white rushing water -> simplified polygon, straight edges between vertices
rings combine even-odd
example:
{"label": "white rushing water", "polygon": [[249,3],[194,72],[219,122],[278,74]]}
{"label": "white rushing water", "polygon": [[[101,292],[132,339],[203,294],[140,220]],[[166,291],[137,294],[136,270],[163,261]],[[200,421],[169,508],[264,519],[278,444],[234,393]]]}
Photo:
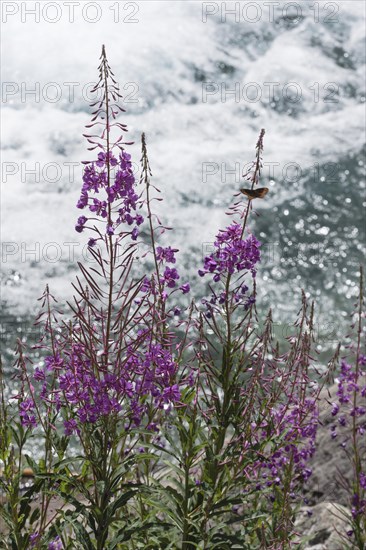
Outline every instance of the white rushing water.
{"label": "white rushing water", "polygon": [[[127,113],[120,118],[129,126],[134,161],[138,163],[140,133],[146,131],[154,180],[166,200],[160,208],[165,223],[176,228],[169,240],[181,251],[181,270],[194,282],[203,251],[226,222],[225,211],[242,182],[241,173],[244,164],[253,159],[256,139],[261,128],[266,128],[263,181],[271,189],[265,201],[258,203],[258,218],[253,217],[249,227],[264,242],[264,257],[260,274],[260,303],[266,306],[271,302],[282,317],[293,316],[299,305],[298,291],[302,287],[317,299],[321,330],[338,333],[357,292],[357,267],[362,258],[364,235],[363,211],[365,196],[363,147],[365,131],[364,48],[365,3],[361,1],[348,0],[335,2],[228,2],[166,1],[74,3],[73,23],[70,2],[39,2],[39,23],[29,11],[34,2],[3,2],[2,131],[2,298],[8,309],[22,315],[32,311],[47,281],[61,301],[70,296],[75,267],[71,251],[78,257],[88,237],[73,230],[79,212],[75,207],[81,185],[80,161],[91,157],[82,134],[90,119],[88,83],[96,81],[98,60],[103,42],[106,46],[109,61],[124,94]],[[237,15],[226,12],[239,5]]]}

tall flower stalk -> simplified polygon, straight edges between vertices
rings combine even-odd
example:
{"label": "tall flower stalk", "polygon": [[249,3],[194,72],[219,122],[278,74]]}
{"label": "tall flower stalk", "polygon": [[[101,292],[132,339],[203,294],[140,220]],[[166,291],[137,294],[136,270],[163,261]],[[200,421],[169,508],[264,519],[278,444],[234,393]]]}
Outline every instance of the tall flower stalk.
{"label": "tall flower stalk", "polygon": [[345,488],[349,495],[350,515],[346,514],[346,521],[353,527],[346,533],[340,533],[341,537],[346,548],[354,548],[363,549],[366,544],[366,446],[365,442],[366,426],[366,353],[362,347],[362,337],[364,333],[363,321],[364,315],[364,297],[363,293],[364,285],[363,270],[361,266],[360,271],[359,298],[353,317],[352,334],[350,335],[353,340],[348,346],[348,355],[341,360],[340,371],[337,383],[336,397],[332,405],[331,414],[334,420],[331,426],[331,438],[336,440],[349,460],[352,474],[349,479],[341,477],[340,482]]}
{"label": "tall flower stalk", "polygon": [[[54,481],[60,478],[50,472],[55,470],[68,477],[68,485],[72,490],[65,500],[76,507],[76,499],[81,498],[74,515],[65,515],[64,521],[71,525],[80,514],[85,518],[79,527],[90,546],[98,550],[106,547],[112,525],[121,520],[120,511],[137,492],[140,485],[133,476],[134,455],[141,428],[154,435],[167,407],[180,398],[179,388],[174,383],[176,364],[165,342],[157,337],[157,328],[166,320],[157,320],[157,307],[146,288],[146,277],[138,276],[134,268],[139,228],[144,218],[139,212],[142,205],[123,135],[127,127],[116,120],[118,111],[122,111],[117,102],[120,95],[103,46],[99,70],[99,80],[94,90],[102,98],[91,105],[96,108],[89,128],[96,133],[86,135],[91,151],[99,150],[96,160],[85,162],[81,195],[77,206],[88,214],[79,217],[75,228],[78,234],[90,229],[95,235],[89,241],[89,250],[95,262],[94,266],[88,269],[79,263],[82,278],[76,278],[74,302],[69,304],[74,318],[69,322],[59,323],[60,333],[56,336],[53,326],[57,321],[49,306],[49,293],[47,288],[40,318],[45,318],[44,330],[50,344],[42,342],[41,349],[50,351],[44,360],[44,368],[37,367],[32,377],[27,375],[26,391],[20,397],[21,418],[24,425],[46,431],[47,453],[57,451],[57,442],[53,434],[61,428],[67,438],[75,438],[81,453],[77,461],[61,455],[56,465],[46,460],[47,475]],[[159,288],[175,286],[176,270],[166,271],[158,280]],[[45,524],[40,524],[34,544],[44,545]]]}

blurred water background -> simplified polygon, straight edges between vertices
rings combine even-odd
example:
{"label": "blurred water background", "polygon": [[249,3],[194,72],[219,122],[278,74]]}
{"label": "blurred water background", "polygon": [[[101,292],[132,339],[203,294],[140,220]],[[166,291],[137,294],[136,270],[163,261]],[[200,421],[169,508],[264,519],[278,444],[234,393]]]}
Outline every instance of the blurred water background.
{"label": "blurred water background", "polygon": [[158,207],[166,224],[175,228],[168,238],[173,247],[180,249],[179,266],[183,279],[190,279],[194,294],[199,297],[203,291],[197,271],[219,228],[229,223],[224,213],[242,184],[241,172],[254,155],[254,146],[261,127],[266,129],[262,183],[271,189],[265,200],[257,203],[257,216],[251,216],[250,229],[263,242],[263,258],[258,275],[258,309],[261,315],[272,305],[278,338],[286,336],[300,306],[300,288],[316,300],[317,347],[320,353],[333,347],[346,331],[358,288],[358,265],[363,261],[365,237],[365,42],[365,2],[349,0],[334,2],[238,2],[241,11],[230,15],[226,10],[235,9],[235,2],[100,2],[83,12],[86,2],[80,2],[70,23],[70,9],[63,2],[39,15],[41,20],[21,11],[3,16],[2,113],[2,213],[1,338],[6,367],[10,370],[15,337],[34,338],[31,322],[46,282],[62,304],[72,295],[71,283],[77,271],[76,260],[83,256],[88,236],[74,232],[75,221],[80,212],[75,207],[81,185],[81,161],[92,158],[82,134],[90,119],[90,83],[96,81],[98,60],[103,42],[106,46],[109,60],[123,93],[126,112],[120,119],[128,125],[134,145],[129,148],[138,169],[141,132],[146,131],[155,184],[161,189],[165,202]]}

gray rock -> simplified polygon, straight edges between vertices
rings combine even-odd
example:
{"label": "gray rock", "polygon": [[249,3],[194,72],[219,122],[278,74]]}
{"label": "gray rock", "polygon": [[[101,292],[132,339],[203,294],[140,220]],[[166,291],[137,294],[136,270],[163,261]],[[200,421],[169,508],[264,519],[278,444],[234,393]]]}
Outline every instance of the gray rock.
{"label": "gray rock", "polygon": [[349,513],[346,508],[338,504],[330,502],[322,502],[310,508],[301,508],[297,516],[295,524],[296,529],[305,543],[304,550],[344,550],[348,541],[347,531],[352,530],[346,518]]}

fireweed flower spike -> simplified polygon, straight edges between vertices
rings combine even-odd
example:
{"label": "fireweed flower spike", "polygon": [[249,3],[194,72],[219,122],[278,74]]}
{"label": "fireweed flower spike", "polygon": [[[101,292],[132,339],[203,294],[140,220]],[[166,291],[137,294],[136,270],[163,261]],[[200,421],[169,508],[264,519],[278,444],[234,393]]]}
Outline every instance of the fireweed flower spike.
{"label": "fireweed flower spike", "polygon": [[[91,151],[97,151],[96,159],[85,162],[81,195],[77,207],[87,212],[77,219],[76,231],[82,234],[91,231],[95,233],[88,243],[97,267],[87,268],[80,264],[82,278],[76,278],[74,303],[69,304],[73,314],[71,322],[63,324],[54,313],[48,288],[44,295],[39,321],[44,327],[44,336],[38,347],[46,356],[26,378],[25,389],[19,399],[19,415],[24,428],[42,429],[48,434],[47,471],[55,471],[55,457],[64,457],[67,445],[60,450],[60,427],[67,443],[74,437],[89,469],[88,479],[93,485],[86,497],[88,504],[82,510],[83,522],[94,536],[96,550],[104,550],[109,531],[109,521],[137,490],[132,487],[126,499],[120,498],[114,503],[114,496],[123,494],[123,480],[132,480],[132,467],[124,464],[134,456],[138,428],[154,435],[180,400],[183,386],[177,378],[179,346],[171,347],[166,313],[156,307],[154,292],[144,295],[143,291],[150,279],[135,268],[136,242],[144,218],[139,211],[144,205],[133,174],[131,158],[125,147],[130,144],[122,139],[127,126],[117,121],[117,114],[124,110],[117,105],[120,95],[103,46],[99,71],[99,80],[94,90],[100,98],[92,105],[95,109],[91,123],[93,134],[86,135]],[[153,287],[160,289],[163,306],[172,292],[189,293],[189,284],[182,281],[176,267],[175,250],[169,246],[155,251],[159,276],[155,278]],[[55,538],[48,547],[59,548],[60,540]],[[38,528],[41,540],[46,523]],[[74,489],[83,492],[75,478]],[[150,221],[153,215],[147,202]],[[151,441],[146,434],[141,440]],[[112,512],[107,506],[113,502]]]}
{"label": "fireweed flower spike", "polygon": [[[210,296],[203,300],[205,310],[202,317],[201,347],[198,353],[205,376],[204,396],[201,404],[203,417],[207,423],[208,440],[202,476],[206,483],[206,515],[215,514],[213,502],[217,487],[230,487],[226,493],[229,505],[231,495],[241,493],[251,495],[243,506],[260,502],[264,509],[271,510],[273,530],[269,536],[263,534],[263,542],[278,541],[289,544],[292,539],[292,497],[312,473],[307,463],[314,453],[316,432],[318,423],[317,389],[306,391],[308,385],[313,324],[313,309],[308,316],[308,306],[304,295],[301,315],[296,324],[300,328],[298,337],[292,340],[291,349],[282,356],[272,342],[272,312],[268,314],[263,333],[254,338],[256,268],[260,261],[260,243],[253,234],[244,237],[252,202],[241,194],[228,213],[238,218],[217,234],[213,252],[205,258],[198,275],[209,280]],[[264,130],[262,130],[256,145],[256,158],[246,177],[251,183],[251,189],[258,184],[261,171]],[[215,342],[223,347],[219,358]],[[253,292],[249,292],[250,279],[253,284]],[[232,500],[234,511],[238,501]],[[231,471],[232,475],[226,477],[225,471]],[[218,503],[224,497],[217,494]],[[216,336],[214,342],[208,334]]]}
{"label": "fireweed flower spike", "polygon": [[[202,278],[207,274],[212,274],[214,283],[223,282],[224,286],[219,298],[214,291],[210,300],[204,299],[203,303],[207,307],[206,314],[210,318],[216,302],[223,303],[228,315],[229,307],[242,305],[246,311],[255,303],[255,295],[247,296],[248,287],[243,276],[249,270],[254,279],[256,275],[256,265],[260,260],[260,249],[261,243],[251,234],[245,240],[243,238],[251,205],[249,198],[244,205],[242,195],[240,200],[231,207],[229,214],[239,216],[243,221],[240,225],[236,220],[224,230],[220,230],[214,243],[215,249],[211,255],[205,257],[203,269],[199,269],[198,273]],[[244,176],[251,182],[251,189],[258,184],[262,166],[263,141],[265,132],[262,128],[256,144],[256,158],[250,169]],[[237,284],[233,293],[229,295],[230,284],[233,284],[232,276],[240,274],[237,278]]]}
{"label": "fireweed flower spike", "polygon": [[171,267],[166,264],[176,264],[176,253],[179,251],[170,246],[164,247],[157,245],[157,236],[162,234],[171,229],[162,224],[159,218],[153,215],[151,204],[154,199],[157,200],[157,197],[152,197],[152,189],[155,193],[160,194],[160,190],[151,183],[152,173],[148,157],[146,138],[145,134],[142,134],[142,143],[141,174],[140,183],[145,185],[146,199],[151,247],[151,253],[153,257],[155,273],[150,280],[146,278],[142,289],[143,292],[149,292],[155,295],[159,294],[161,310],[159,314],[161,318],[161,322],[172,314],[173,308],[167,312],[165,304],[169,295],[179,287],[182,293],[186,294],[190,292],[190,284],[186,282],[180,285],[181,281],[180,275],[176,267]]}
{"label": "fireweed flower spike", "polygon": [[[340,369],[337,379],[337,390],[335,400],[332,404],[331,414],[333,421],[330,427],[330,437],[338,442],[344,453],[350,460],[352,475],[349,491],[349,498],[351,515],[350,520],[353,529],[348,536],[352,536],[356,548],[363,549],[366,544],[366,357],[361,352],[361,337],[364,331],[362,324],[364,300],[363,293],[363,269],[360,268],[360,291],[358,304],[354,316],[356,320],[352,326],[357,327],[355,336],[356,344],[349,345],[349,356],[341,360]],[[345,485],[349,486],[346,480]]]}
{"label": "fireweed flower spike", "polygon": [[[75,230],[82,233],[87,222],[104,221],[101,228],[94,228],[100,236],[109,239],[123,222],[131,226],[131,236],[135,241],[139,233],[138,227],[143,223],[143,217],[136,212],[139,205],[139,197],[135,190],[135,179],[132,168],[131,155],[125,151],[125,145],[131,144],[124,141],[124,134],[127,130],[127,126],[116,120],[119,112],[125,111],[118,103],[118,99],[122,97],[119,93],[117,83],[108,63],[104,46],[103,46],[99,68],[99,80],[92,92],[99,93],[102,99],[92,103],[91,107],[95,108],[93,119],[87,128],[93,128],[96,132],[102,124],[102,132],[95,134],[84,134],[91,146],[89,150],[101,150],[94,161],[85,161],[86,166],[84,170],[81,195],[76,207],[83,209],[89,209],[93,216],[89,219],[85,216],[79,216]],[[89,246],[95,245],[93,240]]]}

